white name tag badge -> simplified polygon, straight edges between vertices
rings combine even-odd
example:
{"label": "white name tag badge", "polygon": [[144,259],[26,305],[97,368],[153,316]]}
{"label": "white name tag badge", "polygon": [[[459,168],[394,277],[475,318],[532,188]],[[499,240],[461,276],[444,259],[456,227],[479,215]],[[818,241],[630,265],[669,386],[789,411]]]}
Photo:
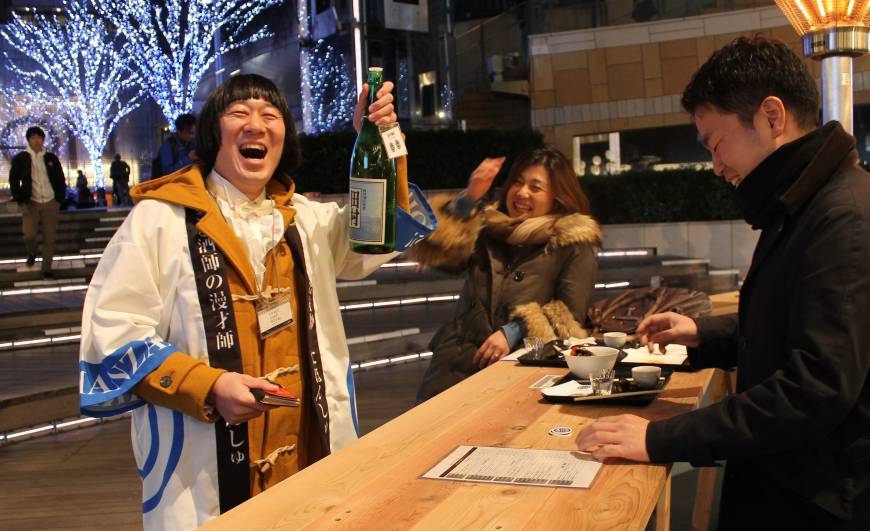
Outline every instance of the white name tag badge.
{"label": "white name tag badge", "polygon": [[260,335],[263,339],[280,331],[289,326],[293,323],[293,316],[291,303],[289,294],[283,294],[267,300],[259,300],[256,304],[256,309]]}
{"label": "white name tag badge", "polygon": [[387,151],[389,159],[394,159],[408,154],[406,146],[398,123],[395,123],[388,126],[382,126],[379,128],[383,143]]}

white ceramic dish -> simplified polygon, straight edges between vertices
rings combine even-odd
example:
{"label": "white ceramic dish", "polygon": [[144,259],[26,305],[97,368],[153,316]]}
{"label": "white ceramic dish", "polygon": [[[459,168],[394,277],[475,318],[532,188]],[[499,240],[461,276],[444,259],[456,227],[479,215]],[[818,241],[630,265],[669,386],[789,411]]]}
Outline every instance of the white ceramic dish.
{"label": "white ceramic dish", "polygon": [[603,339],[606,346],[618,349],[625,345],[627,338],[627,334],[624,332],[607,332],[603,334]]}
{"label": "white ceramic dish", "polygon": [[638,386],[645,389],[650,389],[656,387],[662,372],[661,368],[657,366],[639,366],[631,368],[632,377]]}
{"label": "white ceramic dish", "polygon": [[593,354],[592,356],[576,356],[568,354],[564,356],[569,368],[574,375],[582,379],[589,379],[589,372],[595,372],[607,369],[612,369],[615,365],[619,351],[616,348],[597,346],[582,347]]}

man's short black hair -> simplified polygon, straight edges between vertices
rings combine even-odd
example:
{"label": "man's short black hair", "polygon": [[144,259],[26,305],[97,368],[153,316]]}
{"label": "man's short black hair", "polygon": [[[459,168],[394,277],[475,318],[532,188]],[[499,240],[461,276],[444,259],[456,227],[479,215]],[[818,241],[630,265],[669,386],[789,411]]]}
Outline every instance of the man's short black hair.
{"label": "man's short black hair", "polygon": [[683,93],[681,103],[684,109],[693,115],[699,107],[710,105],[722,112],[736,114],[743,123],[751,125],[754,116],[764,99],[769,96],[779,97],[789,112],[794,114],[797,124],[804,129],[815,129],[819,121],[819,94],[814,80],[804,62],[783,42],[761,36],[751,38],[739,37],[713,54],[695,73]]}
{"label": "man's short black hair", "polygon": [[234,102],[250,99],[259,99],[269,103],[278,109],[282,116],[285,128],[285,137],[282,155],[275,173],[289,174],[298,164],[300,159],[299,146],[291,111],[286,100],[272,81],[262,76],[254,74],[232,76],[209,95],[201,112],[199,126],[197,131],[196,150],[203,177],[212,171],[221,144],[220,119],[225,110]]}
{"label": "man's short black hair", "polygon": [[174,121],[175,127],[175,132],[178,132],[186,130],[196,125],[196,117],[192,114],[187,113],[179,115]]}
{"label": "man's short black hair", "polygon": [[43,129],[37,126],[30,126],[26,131],[26,139],[29,140],[33,136],[39,136],[43,139],[45,139],[46,135]]}

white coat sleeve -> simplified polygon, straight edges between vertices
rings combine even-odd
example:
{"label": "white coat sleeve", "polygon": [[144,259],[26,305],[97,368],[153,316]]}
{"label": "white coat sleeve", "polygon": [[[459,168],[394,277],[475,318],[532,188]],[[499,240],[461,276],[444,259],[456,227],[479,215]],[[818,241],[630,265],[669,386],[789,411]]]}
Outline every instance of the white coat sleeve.
{"label": "white coat sleeve", "polygon": [[[177,230],[179,209],[156,201],[143,201],[133,209],[106,248],[89,286],[83,310],[80,352],[80,406],[83,413],[95,416],[110,416],[138,407],[144,402],[132,392],[132,388],[178,349],[166,341],[160,332],[166,332],[168,320],[166,305],[175,286],[160,279],[178,278],[177,272],[165,268],[178,267],[178,254],[187,247],[182,239],[187,232]],[[163,257],[175,257],[170,261]]]}
{"label": "white coat sleeve", "polygon": [[336,203],[325,203],[316,205],[319,220],[326,231],[330,249],[334,260],[337,278],[352,280],[364,278],[376,270],[383,264],[391,260],[400,254],[396,252],[384,254],[361,254],[351,251],[348,233],[348,207],[339,207]]}

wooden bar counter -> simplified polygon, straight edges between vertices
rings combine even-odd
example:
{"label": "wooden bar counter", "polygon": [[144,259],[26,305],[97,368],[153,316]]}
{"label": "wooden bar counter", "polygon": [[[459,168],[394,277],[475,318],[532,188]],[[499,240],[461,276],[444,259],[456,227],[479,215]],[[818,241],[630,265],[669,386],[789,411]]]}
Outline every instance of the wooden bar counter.
{"label": "wooden bar counter", "polygon": [[696,408],[719,371],[705,370],[694,373],[674,373],[663,395],[646,407],[543,403],[539,389],[528,387],[545,374],[564,374],[568,369],[524,367],[513,362],[499,362],[386,424],[357,441],[206,525],[208,530],[309,529],[489,529],[500,530],[523,529],[643,530],[657,506],[656,528],[668,529],[670,486],[669,466],[640,464],[617,460],[605,463],[590,489],[577,489],[466,483],[418,478],[459,445],[500,446],[518,448],[575,450],[574,437],[554,437],[547,433],[554,426],[572,426],[574,433],[597,417],[629,412],[653,419],[669,417]]}

